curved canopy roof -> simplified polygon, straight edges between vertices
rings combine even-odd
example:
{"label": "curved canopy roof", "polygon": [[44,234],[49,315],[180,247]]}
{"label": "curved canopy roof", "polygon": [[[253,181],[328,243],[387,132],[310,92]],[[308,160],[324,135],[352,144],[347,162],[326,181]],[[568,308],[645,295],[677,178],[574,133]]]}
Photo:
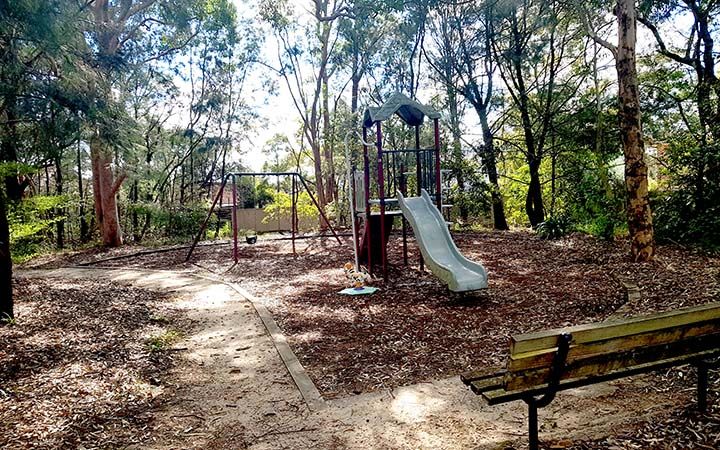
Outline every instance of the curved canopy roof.
{"label": "curved canopy roof", "polygon": [[384,121],[390,119],[393,114],[397,114],[407,125],[414,126],[422,124],[425,116],[432,119],[440,118],[440,113],[433,108],[422,104],[414,100],[399,92],[394,92],[381,107],[371,107],[367,108],[364,114],[363,127],[371,127],[374,123]]}

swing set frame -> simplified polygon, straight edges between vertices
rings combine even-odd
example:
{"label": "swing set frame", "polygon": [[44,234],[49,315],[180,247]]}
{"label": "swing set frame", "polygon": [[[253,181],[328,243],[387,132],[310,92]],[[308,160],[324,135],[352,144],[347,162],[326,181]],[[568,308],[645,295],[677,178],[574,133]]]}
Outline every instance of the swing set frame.
{"label": "swing set frame", "polygon": [[239,256],[237,211],[238,213],[238,202],[237,187],[242,177],[277,177],[278,183],[281,177],[292,177],[291,198],[291,236],[293,255],[296,255],[295,240],[302,238],[297,236],[299,223],[297,205],[301,187],[305,189],[325,224],[340,245],[342,245],[342,241],[317,201],[307,182],[299,172],[240,172],[238,173],[229,173],[224,177],[210,209],[197,234],[187,254],[185,261],[189,261],[195,248],[206,229],[210,219],[221,198],[229,180],[231,180],[232,190],[232,198],[231,217],[233,236],[233,261],[238,264]]}

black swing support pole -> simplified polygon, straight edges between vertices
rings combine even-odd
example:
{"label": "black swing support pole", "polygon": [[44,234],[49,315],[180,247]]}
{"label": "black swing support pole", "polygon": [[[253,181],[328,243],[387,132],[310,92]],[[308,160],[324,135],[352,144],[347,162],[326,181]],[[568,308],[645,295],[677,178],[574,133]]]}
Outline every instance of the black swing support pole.
{"label": "black swing support pole", "polygon": [[298,173],[294,173],[300,180],[304,187],[308,193],[313,203],[319,212],[322,218],[339,244],[342,245],[342,242],[336,232],[334,228],[328,219],[325,213],[322,209],[309,188],[304,178]]}
{"label": "black swing support pole", "polygon": [[202,235],[206,229],[213,212],[220,198],[221,198],[227,181],[228,175],[223,180],[217,193],[210,209],[199,231],[195,237],[191,246],[185,258],[185,262],[189,261],[191,257],[193,252],[197,245]]}

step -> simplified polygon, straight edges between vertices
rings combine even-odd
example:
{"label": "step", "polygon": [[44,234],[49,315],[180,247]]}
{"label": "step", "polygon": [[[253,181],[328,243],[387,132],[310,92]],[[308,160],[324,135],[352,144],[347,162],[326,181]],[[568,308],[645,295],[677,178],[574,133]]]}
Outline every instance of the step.
{"label": "step", "polygon": [[[399,199],[395,198],[385,198],[385,204],[392,203],[397,203]],[[379,205],[380,203],[380,199],[370,199],[369,202],[370,204],[375,205]]]}
{"label": "step", "polygon": [[[386,211],[385,214],[387,216],[397,216],[402,215],[402,211],[398,210],[393,210],[389,211]],[[382,214],[379,212],[371,212],[371,216],[379,216]],[[359,212],[358,215],[360,217],[365,217],[367,213],[363,212]]]}

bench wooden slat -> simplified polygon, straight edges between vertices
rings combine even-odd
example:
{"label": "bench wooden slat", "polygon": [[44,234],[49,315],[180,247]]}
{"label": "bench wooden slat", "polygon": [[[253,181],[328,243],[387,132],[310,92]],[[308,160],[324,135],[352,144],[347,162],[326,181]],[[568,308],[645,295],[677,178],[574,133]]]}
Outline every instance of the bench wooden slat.
{"label": "bench wooden slat", "polygon": [[[558,391],[566,390],[640,374],[651,372],[662,369],[691,363],[720,356],[720,349],[716,348],[711,350],[700,352],[690,355],[684,355],[623,368],[600,375],[595,375],[566,379],[559,382]],[[493,405],[523,399],[529,396],[544,394],[547,384],[524,389],[508,390],[501,388],[479,392],[489,404]]]}
{"label": "bench wooden slat", "polygon": [[[589,376],[599,376],[622,369],[643,364],[686,356],[690,357],[717,348],[720,341],[720,331],[716,327],[716,332],[694,338],[682,340],[668,344],[656,346],[636,347],[628,351],[606,354],[594,355],[568,362],[560,376],[560,380],[578,378]],[[551,371],[550,367],[535,368],[516,372],[507,372],[504,378],[504,386],[506,390],[511,391],[548,383]]]}
{"label": "bench wooden slat", "polygon": [[698,322],[705,322],[720,318],[720,302],[713,302],[705,305],[650,315],[633,319],[587,324],[577,326],[511,336],[511,354],[516,354],[548,349],[556,346],[558,334],[571,333],[575,344],[581,344],[637,334],[645,333],[687,325]]}
{"label": "bench wooden slat", "polygon": [[469,371],[461,374],[460,377],[462,382],[467,385],[473,381],[496,377],[504,375],[505,370],[498,368],[493,368],[495,369],[490,369],[473,371]]}
{"label": "bench wooden slat", "polygon": [[503,387],[503,375],[499,375],[491,378],[487,378],[470,382],[469,385],[471,389],[475,394],[479,395],[487,391],[498,389]]}
{"label": "bench wooden slat", "polygon": [[[588,357],[596,357],[601,355],[624,352],[640,347],[664,345],[670,345],[685,340],[699,337],[704,335],[716,333],[720,330],[720,319],[697,323],[634,335],[617,337],[585,344],[571,344],[566,361],[569,364]],[[514,372],[551,366],[557,349],[550,348],[535,351],[510,355],[507,367],[508,372]]]}

